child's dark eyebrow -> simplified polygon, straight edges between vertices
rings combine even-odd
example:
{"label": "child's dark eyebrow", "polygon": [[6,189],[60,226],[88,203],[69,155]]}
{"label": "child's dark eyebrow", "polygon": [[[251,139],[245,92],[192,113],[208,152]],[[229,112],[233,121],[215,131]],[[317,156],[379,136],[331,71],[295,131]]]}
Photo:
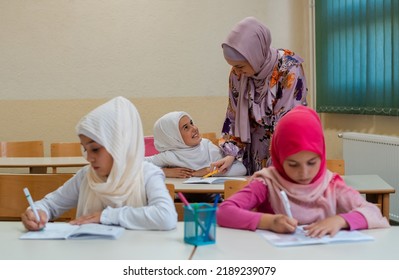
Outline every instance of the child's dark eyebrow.
{"label": "child's dark eyebrow", "polygon": [[182,129],[183,128],[187,126],[187,124],[183,124],[180,128]]}
{"label": "child's dark eyebrow", "polygon": [[191,122],[192,124],[192,120],[189,120],[189,122],[185,123],[180,127],[182,128],[187,127]]}

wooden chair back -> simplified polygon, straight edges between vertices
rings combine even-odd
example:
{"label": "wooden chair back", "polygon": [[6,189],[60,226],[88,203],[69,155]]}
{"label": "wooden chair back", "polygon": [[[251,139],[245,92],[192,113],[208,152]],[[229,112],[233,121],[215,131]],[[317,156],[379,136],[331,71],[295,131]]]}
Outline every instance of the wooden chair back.
{"label": "wooden chair back", "polygon": [[166,188],[167,188],[170,195],[173,201],[175,198],[175,188],[174,184],[170,183],[166,183]]}
{"label": "wooden chair back", "polygon": [[81,144],[78,142],[60,142],[58,143],[51,143],[50,146],[50,153],[51,157],[81,157],[82,155]]}
{"label": "wooden chair back", "polygon": [[[82,156],[82,152],[81,145],[79,142],[59,142],[55,143],[51,143],[50,146],[50,153],[51,157],[80,157]],[[57,167],[53,167],[52,169],[52,173],[57,173]]]}
{"label": "wooden chair back", "polygon": [[[184,212],[183,203],[179,202],[174,202],[177,214],[178,214],[178,221],[183,221],[184,219]],[[175,201],[176,195],[175,188],[174,184],[168,183],[167,182],[166,186],[171,196],[173,201]]]}
{"label": "wooden chair back", "polygon": [[[42,199],[47,194],[55,190],[62,185],[74,175],[71,174],[0,174],[0,220],[7,221],[13,220],[16,221],[21,220],[21,215],[29,205],[23,191],[26,186],[29,190],[34,201]],[[76,215],[76,210],[74,209],[63,214],[58,220],[66,221],[67,220],[74,219]]]}
{"label": "wooden chair back", "polygon": [[154,141],[154,137],[152,136],[146,136],[144,137],[145,147],[145,156],[150,156],[155,155],[159,153],[157,149],[155,148]]}
{"label": "wooden chair back", "polygon": [[44,155],[44,150],[43,141],[1,141],[0,144],[0,156],[3,157],[43,157]]}
{"label": "wooden chair back", "polygon": [[328,169],[333,172],[337,173],[340,175],[345,175],[345,163],[343,159],[327,159],[326,161],[327,169]]}
{"label": "wooden chair back", "polygon": [[238,191],[242,189],[247,185],[248,185],[248,181],[230,180],[226,180],[224,183],[224,199],[226,199]]}

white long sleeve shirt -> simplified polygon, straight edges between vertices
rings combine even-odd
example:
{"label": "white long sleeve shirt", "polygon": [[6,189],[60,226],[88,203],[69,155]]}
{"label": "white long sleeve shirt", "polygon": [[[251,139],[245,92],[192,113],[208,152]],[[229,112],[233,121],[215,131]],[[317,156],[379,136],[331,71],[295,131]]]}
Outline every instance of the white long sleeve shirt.
{"label": "white long sleeve shirt", "polygon": [[[146,230],[170,230],[176,227],[177,223],[177,213],[173,202],[165,185],[165,176],[161,169],[149,162],[143,162],[145,190],[148,202],[146,206],[136,208],[128,206],[124,206],[119,208],[106,207],[102,212],[100,221],[102,224],[115,225],[119,225],[127,229]],[[49,220],[56,218],[66,211],[77,206],[80,190],[81,183],[87,172],[90,167],[86,166],[77,172],[77,174],[55,191],[47,195],[41,200],[34,203],[38,209],[45,211]]]}

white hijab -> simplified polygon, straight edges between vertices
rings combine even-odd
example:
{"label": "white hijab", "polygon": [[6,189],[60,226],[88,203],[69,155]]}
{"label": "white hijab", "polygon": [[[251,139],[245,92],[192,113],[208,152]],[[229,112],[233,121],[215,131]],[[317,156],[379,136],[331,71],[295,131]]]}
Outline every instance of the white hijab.
{"label": "white hijab", "polygon": [[128,205],[128,206],[139,207],[147,204],[144,184],[142,163],[144,159],[144,138],[141,120],[138,111],[130,101],[123,97],[117,97],[100,106],[92,111],[80,120],[76,127],[77,134],[85,135],[104,147],[111,155],[113,159],[113,165],[110,174],[106,179],[98,177],[90,165],[86,178],[82,182],[77,209],[77,217],[102,210],[109,206],[116,208]]}
{"label": "white hijab", "polygon": [[181,135],[179,128],[179,121],[183,116],[187,116],[192,119],[188,113],[180,111],[172,112],[166,114],[156,121],[154,125],[154,144],[156,148],[160,153],[156,155],[157,159],[163,163],[163,167],[183,167],[190,168],[194,170],[198,170],[209,166],[209,164],[222,158],[222,151],[208,139],[202,139],[199,145],[192,147],[185,144]]}

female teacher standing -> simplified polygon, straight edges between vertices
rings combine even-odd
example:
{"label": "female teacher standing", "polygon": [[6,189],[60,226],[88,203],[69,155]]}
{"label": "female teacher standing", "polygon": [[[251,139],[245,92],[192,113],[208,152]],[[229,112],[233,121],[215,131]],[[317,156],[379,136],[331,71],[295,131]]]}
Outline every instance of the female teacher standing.
{"label": "female teacher standing", "polygon": [[242,158],[243,162],[247,169],[248,176],[266,165],[270,156],[269,152],[271,140],[277,122],[289,111],[297,105],[306,105],[307,85],[302,65],[303,59],[287,49],[276,49],[271,47],[271,34],[267,27],[253,17],[247,17],[234,27],[222,45],[224,56],[228,64],[232,66],[229,78],[229,102],[222,131],[223,138],[219,143],[225,154],[232,155],[213,164],[222,172],[228,168],[236,158]]}

